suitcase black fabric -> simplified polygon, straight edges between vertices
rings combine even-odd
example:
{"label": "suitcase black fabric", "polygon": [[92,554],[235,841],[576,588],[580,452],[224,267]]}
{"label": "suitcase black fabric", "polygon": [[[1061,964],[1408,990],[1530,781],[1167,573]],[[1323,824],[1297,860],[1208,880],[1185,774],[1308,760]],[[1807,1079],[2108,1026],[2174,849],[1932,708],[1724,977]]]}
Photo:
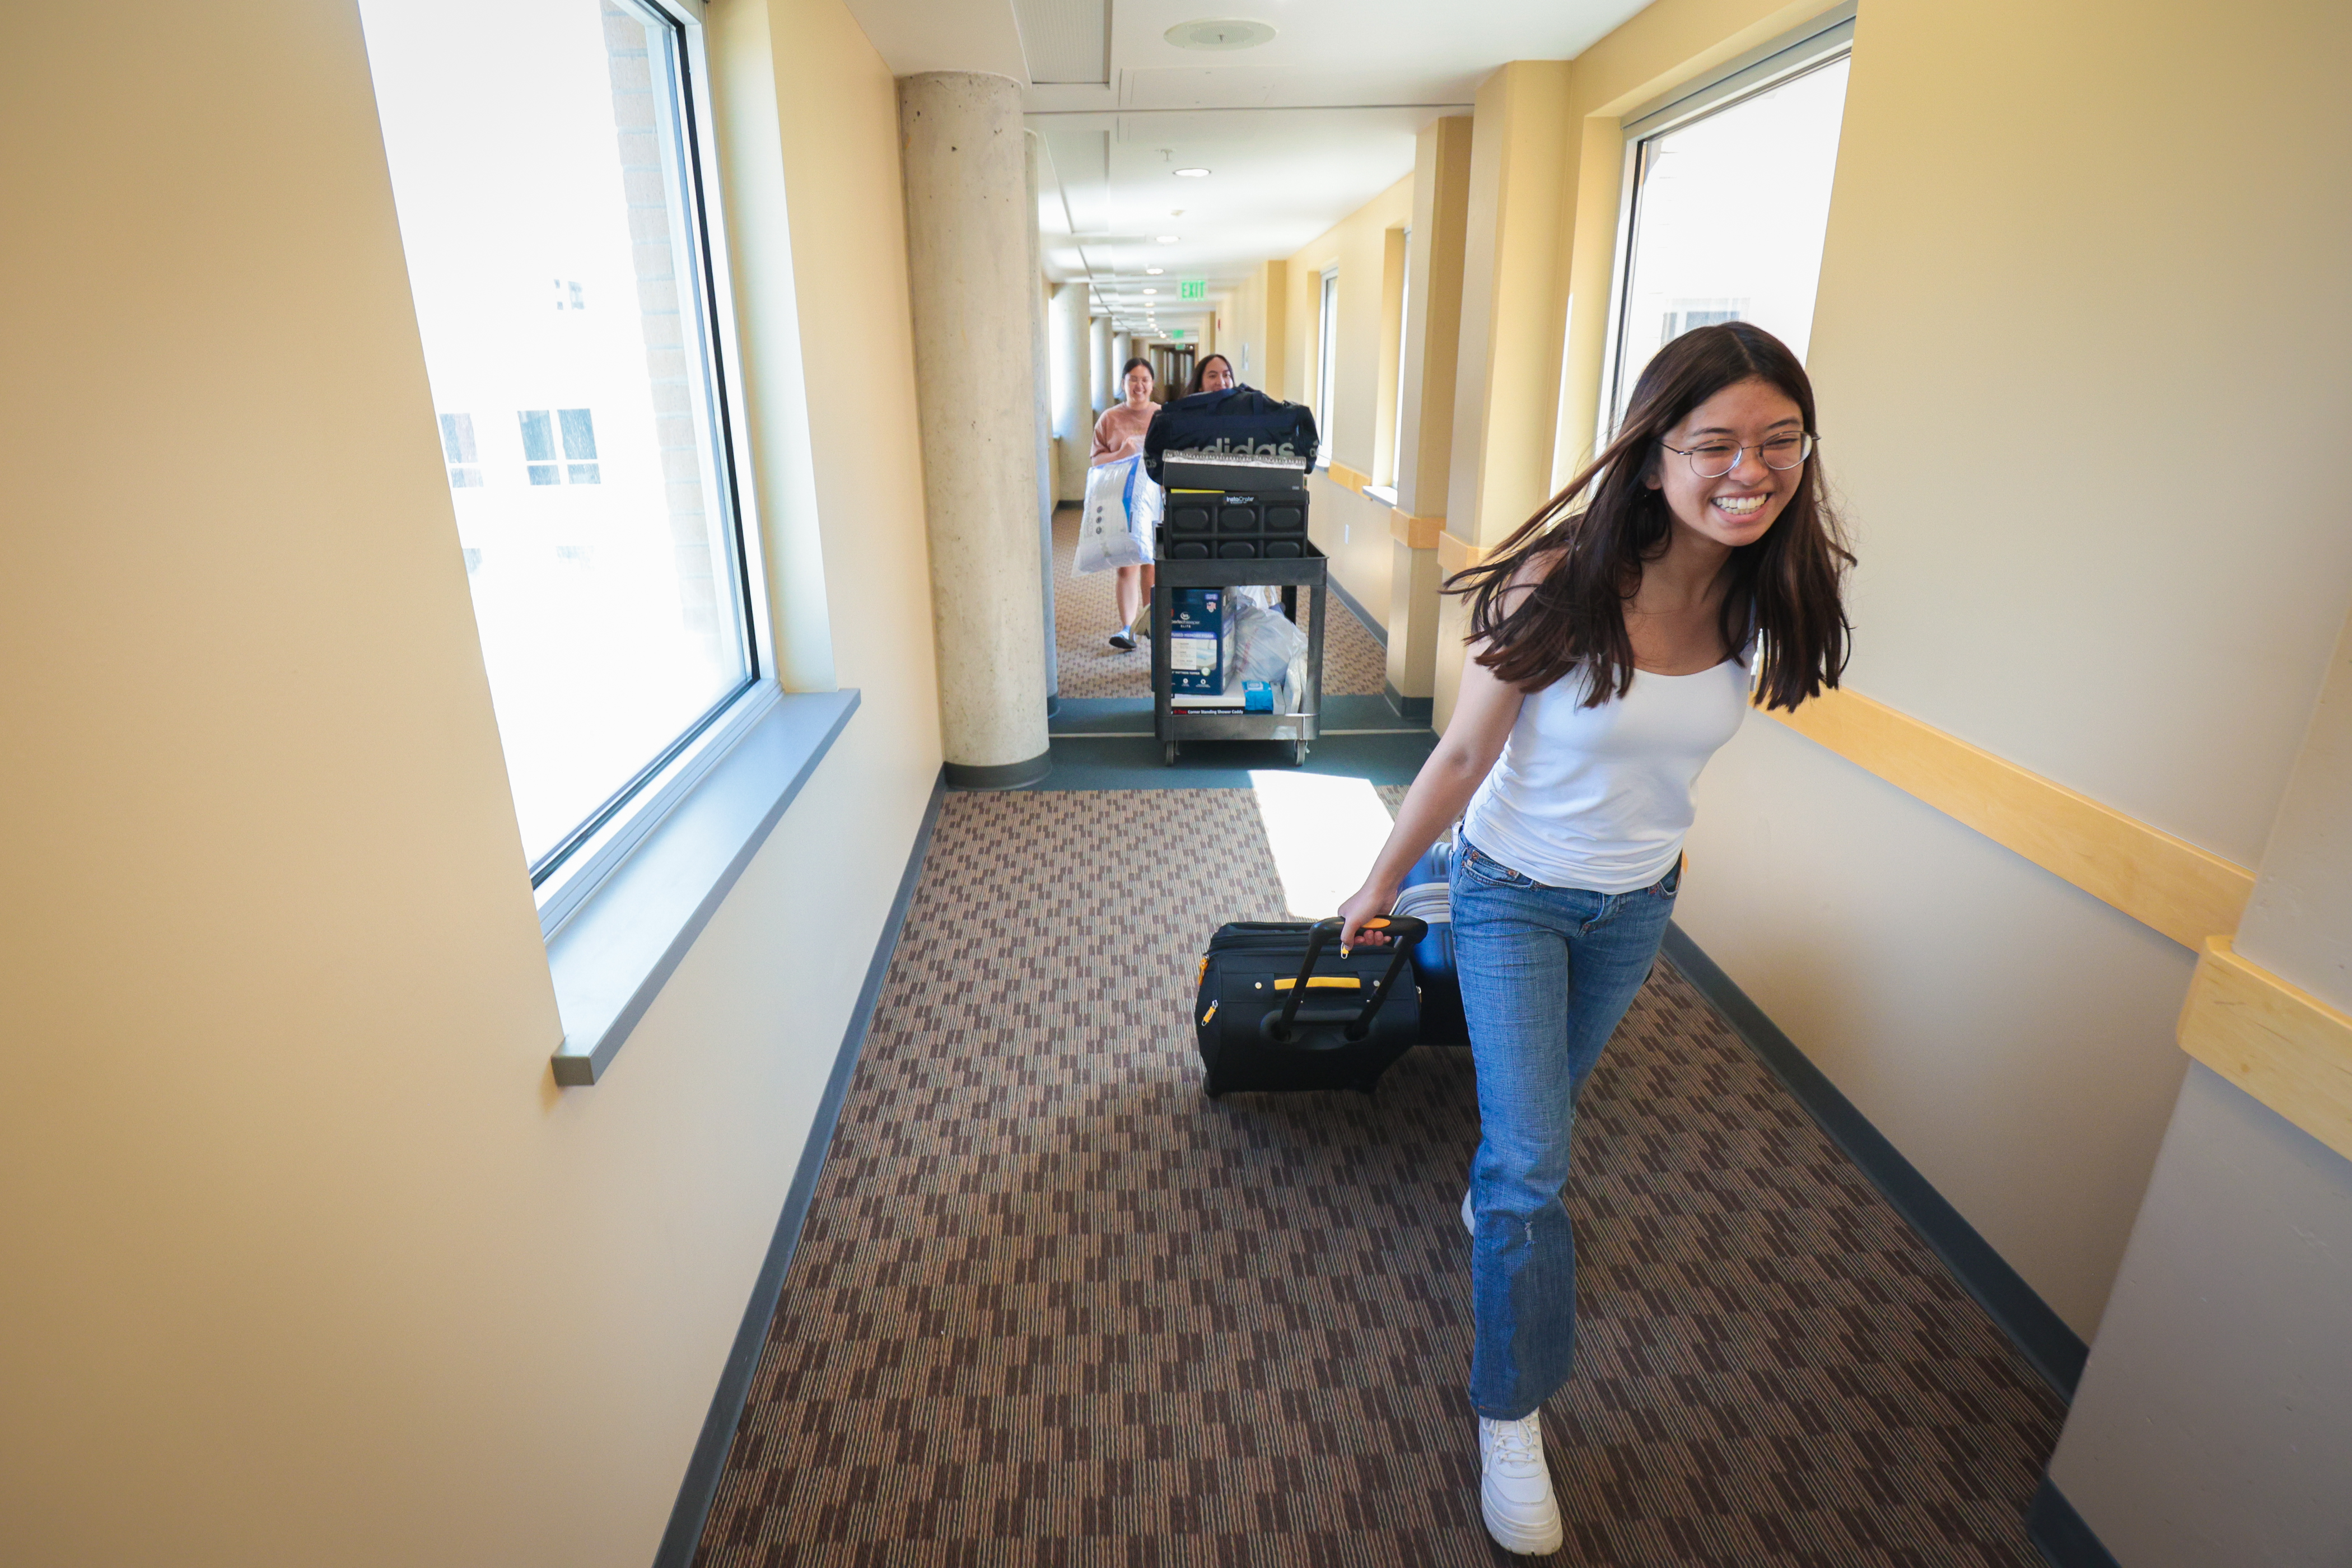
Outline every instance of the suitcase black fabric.
{"label": "suitcase black fabric", "polygon": [[1229,452],[1301,459],[1311,468],[1318,447],[1314,415],[1304,405],[1287,403],[1250,387],[1239,386],[1175,399],[1161,406],[1148,429],[1144,444],[1145,468],[1153,479],[1163,482],[1162,456],[1171,451]]}
{"label": "suitcase black fabric", "polygon": [[1416,1043],[1420,1028],[1417,994],[1410,973],[1410,949],[1428,929],[1418,920],[1387,916],[1370,924],[1395,939],[1386,948],[1360,947],[1342,956],[1336,942],[1343,923],[1337,917],[1316,922],[1235,922],[1216,931],[1202,960],[1193,1016],[1211,1099],[1231,1091],[1354,1089],[1370,1094],[1381,1073]]}

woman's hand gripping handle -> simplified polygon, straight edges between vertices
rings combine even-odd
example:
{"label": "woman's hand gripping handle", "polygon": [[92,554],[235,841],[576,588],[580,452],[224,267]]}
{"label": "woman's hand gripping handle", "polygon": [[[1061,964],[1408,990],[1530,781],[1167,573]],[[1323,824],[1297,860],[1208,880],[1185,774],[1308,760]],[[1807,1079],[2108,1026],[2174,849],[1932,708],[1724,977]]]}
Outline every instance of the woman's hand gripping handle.
{"label": "woman's hand gripping handle", "polygon": [[1367,921],[1391,913],[1407,871],[1445,828],[1459,818],[1502,752],[1519,713],[1523,694],[1467,657],[1453,717],[1399,809],[1392,830],[1362,886],[1339,906],[1343,954],[1360,942],[1384,946],[1389,939],[1378,931],[1366,931]]}

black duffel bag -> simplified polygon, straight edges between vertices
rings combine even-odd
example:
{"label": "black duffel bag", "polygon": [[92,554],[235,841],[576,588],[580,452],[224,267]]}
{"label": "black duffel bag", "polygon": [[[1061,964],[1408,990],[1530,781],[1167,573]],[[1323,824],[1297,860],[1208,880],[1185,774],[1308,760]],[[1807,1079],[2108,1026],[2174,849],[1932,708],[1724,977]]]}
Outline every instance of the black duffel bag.
{"label": "black duffel bag", "polygon": [[1213,938],[1202,964],[1193,1017],[1210,1098],[1231,1091],[1354,1089],[1369,1094],[1388,1067],[1417,1043],[1420,1033],[1418,994],[1408,970],[1411,949],[1428,932],[1424,921],[1391,915],[1365,922],[1392,938],[1388,947],[1360,947],[1343,956],[1336,944],[1343,923],[1336,916],[1318,922],[1237,922],[1223,926]]}
{"label": "black duffel bag", "polygon": [[1162,405],[1148,428],[1144,447],[1146,470],[1155,481],[1162,478],[1161,461],[1164,453],[1198,451],[1298,459],[1311,468],[1319,444],[1313,415],[1306,406],[1283,401],[1244,385],[1178,398]]}

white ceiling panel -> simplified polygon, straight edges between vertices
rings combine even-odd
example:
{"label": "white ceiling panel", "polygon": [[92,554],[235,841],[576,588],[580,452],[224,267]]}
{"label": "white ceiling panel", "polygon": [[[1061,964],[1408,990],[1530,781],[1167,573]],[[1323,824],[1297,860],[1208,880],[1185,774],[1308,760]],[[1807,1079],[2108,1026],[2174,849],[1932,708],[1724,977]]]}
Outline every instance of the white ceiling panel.
{"label": "white ceiling panel", "polygon": [[1109,83],[1110,0],[1012,0],[1031,82],[1041,85],[1106,84]]}
{"label": "white ceiling panel", "polygon": [[[1047,267],[1059,279],[1086,276],[1122,321],[1139,311],[1145,286],[1163,327],[1200,314],[1173,309],[1178,280],[1194,277],[1229,287],[1265,259],[1287,257],[1412,170],[1415,132],[1441,113],[1467,112],[1478,82],[1508,60],[1571,58],[1643,6],[1647,0],[1482,0],[1469,6],[1406,0],[846,0],[894,73],[975,68],[1021,76],[1029,123],[1047,143],[1040,205]],[[1263,21],[1274,37],[1247,50],[1200,51],[1168,42],[1170,27],[1213,17]],[[1176,177],[1183,167],[1208,168],[1206,178]]]}
{"label": "white ceiling panel", "polygon": [[1005,76],[1024,83],[1029,81],[1020,30],[1009,0],[844,0],[846,7],[895,77],[934,71],[983,72]]}
{"label": "white ceiling panel", "polygon": [[[1032,117],[1053,153],[1052,179],[1064,194],[1065,225],[1049,237],[1048,256],[1083,263],[1101,299],[1124,319],[1149,298],[1169,325],[1178,279],[1200,277],[1217,289],[1241,281],[1263,260],[1288,256],[1412,171],[1416,132],[1447,106],[1400,106],[1377,109],[1237,110]],[[1206,168],[1205,177],[1179,176],[1181,168]]]}
{"label": "white ceiling panel", "polygon": [[1118,89],[1119,108],[1139,110],[1214,109],[1238,107],[1353,107],[1408,104],[1451,104],[1472,100],[1485,69],[1443,76],[1424,71],[1338,72],[1261,66],[1155,68],[1122,70]]}

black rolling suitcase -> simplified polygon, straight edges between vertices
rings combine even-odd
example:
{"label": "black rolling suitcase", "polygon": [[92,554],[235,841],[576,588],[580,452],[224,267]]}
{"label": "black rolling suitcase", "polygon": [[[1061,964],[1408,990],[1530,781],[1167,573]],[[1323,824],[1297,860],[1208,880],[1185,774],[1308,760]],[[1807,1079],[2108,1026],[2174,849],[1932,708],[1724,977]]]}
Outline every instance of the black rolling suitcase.
{"label": "black rolling suitcase", "polygon": [[1210,1098],[1234,1091],[1353,1089],[1370,1094],[1382,1072],[1418,1041],[1420,1024],[1417,991],[1408,975],[1411,949],[1428,932],[1423,921],[1391,916],[1367,922],[1391,938],[1391,945],[1340,954],[1336,942],[1343,923],[1336,917],[1315,922],[1237,922],[1222,927],[1213,937],[1202,966],[1193,1016]]}

